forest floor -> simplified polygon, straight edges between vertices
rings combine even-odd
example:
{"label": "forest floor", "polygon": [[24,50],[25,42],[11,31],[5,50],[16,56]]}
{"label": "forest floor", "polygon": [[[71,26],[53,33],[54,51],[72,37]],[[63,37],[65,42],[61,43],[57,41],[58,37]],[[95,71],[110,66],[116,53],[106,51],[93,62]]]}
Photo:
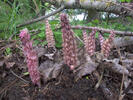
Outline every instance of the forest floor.
{"label": "forest floor", "polygon": [[[121,85],[122,79],[122,74],[116,73],[106,68],[105,67],[102,79],[102,80],[98,87],[96,89],[96,85],[99,80],[97,77],[97,73],[99,73],[99,75],[102,75],[102,72],[100,68],[99,68],[91,74],[83,76],[83,77],[77,80],[74,79],[74,73],[70,70],[68,66],[64,65],[62,67],[62,72],[57,78],[49,80],[45,84],[42,80],[41,87],[42,88],[38,88],[38,86],[33,85],[30,79],[28,74],[26,73],[27,71],[26,63],[25,63],[23,55],[19,53],[17,48],[13,48],[11,56],[3,54],[0,55],[0,100],[118,100],[120,92]],[[129,78],[132,79],[127,88],[123,88],[123,100],[133,100],[133,78]],[[133,46],[130,46],[130,50],[129,51],[133,49]]]}

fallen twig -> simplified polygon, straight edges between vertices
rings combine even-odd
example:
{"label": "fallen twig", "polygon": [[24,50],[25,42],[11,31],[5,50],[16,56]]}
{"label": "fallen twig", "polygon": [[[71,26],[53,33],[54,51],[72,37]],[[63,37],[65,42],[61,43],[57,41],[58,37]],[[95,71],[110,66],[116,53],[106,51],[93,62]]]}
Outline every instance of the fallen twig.
{"label": "fallen twig", "polygon": [[17,28],[22,27],[26,25],[32,24],[36,22],[38,22],[45,19],[46,18],[47,18],[60,12],[63,10],[64,10],[65,6],[63,4],[61,7],[49,14],[44,16],[41,16],[35,19],[33,19],[22,24],[17,25]]}
{"label": "fallen twig", "polygon": [[80,42],[84,44],[83,40],[81,39],[80,38],[78,35],[74,34],[74,35]]}
{"label": "fallen twig", "polygon": [[117,51],[118,49],[118,55],[119,53],[121,63],[123,68],[123,75],[122,73],[123,77],[122,75],[122,80],[120,88],[119,100],[122,100],[124,98],[125,94],[121,94],[123,93],[123,88],[124,82],[126,75],[124,71],[125,69],[126,71],[126,68],[122,61],[122,57],[120,51],[120,49],[116,47]]}
{"label": "fallen twig", "polygon": [[[99,83],[99,85],[103,92],[107,100],[111,100],[114,99],[115,100],[114,95],[110,90],[111,89],[108,89],[105,82],[103,80],[100,85]],[[93,73],[97,79],[98,81],[100,78],[100,76],[98,72],[96,71]],[[96,88],[96,87],[95,86],[95,88]]]}
{"label": "fallen twig", "polygon": [[133,32],[127,31],[121,31],[110,29],[106,29],[98,27],[93,27],[83,26],[77,25],[79,26],[72,26],[72,29],[82,29],[82,30],[86,29],[89,30],[87,29],[91,30],[96,29],[97,31],[101,31],[103,33],[111,33],[109,32],[113,30],[114,33],[118,35],[129,36],[133,36]]}
{"label": "fallen twig", "polygon": [[95,91],[101,84],[104,72],[102,72],[101,76],[100,76],[98,81],[96,85],[95,86]]}
{"label": "fallen twig", "polygon": [[19,80],[17,79],[16,79],[10,83],[0,91],[0,94],[4,92],[4,91],[8,89],[12,86],[14,85],[12,84],[14,84]]}
{"label": "fallen twig", "polygon": [[12,74],[26,83],[30,83],[30,82],[26,80],[19,76],[11,70],[10,70]]}

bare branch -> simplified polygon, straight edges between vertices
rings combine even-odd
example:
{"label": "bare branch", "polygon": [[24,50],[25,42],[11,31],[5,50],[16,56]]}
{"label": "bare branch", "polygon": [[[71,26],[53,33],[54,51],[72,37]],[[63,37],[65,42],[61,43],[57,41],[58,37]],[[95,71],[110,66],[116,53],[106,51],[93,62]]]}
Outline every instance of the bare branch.
{"label": "bare branch", "polygon": [[133,17],[133,10],[129,8],[129,7],[125,5],[120,5],[122,4],[117,1],[119,0],[45,0],[45,1],[50,3],[59,7],[60,6],[63,4],[66,6],[66,9],[82,9],[91,10],[95,10],[101,12],[101,11],[106,12],[114,13],[117,14],[127,16]]}
{"label": "bare branch", "polygon": [[119,31],[111,29],[106,29],[98,27],[94,27],[82,26],[72,26],[72,29],[81,29],[79,30],[83,29],[81,30],[87,29],[85,30],[90,30],[97,29],[95,30],[100,31],[104,33],[106,32],[107,33],[111,33],[109,32],[113,30],[114,33],[118,35],[129,36],[133,36],[133,32],[127,31]]}
{"label": "bare branch", "polygon": [[30,82],[24,79],[20,76],[18,76],[12,69],[10,70],[12,74],[26,83],[28,83]]}
{"label": "bare branch", "polygon": [[32,24],[36,22],[38,22],[45,19],[46,18],[47,18],[60,12],[63,10],[64,10],[65,6],[63,4],[62,6],[55,11],[54,11],[51,13],[47,15],[38,17],[39,18],[33,19],[31,20],[17,26],[17,28],[22,27],[26,25]]}

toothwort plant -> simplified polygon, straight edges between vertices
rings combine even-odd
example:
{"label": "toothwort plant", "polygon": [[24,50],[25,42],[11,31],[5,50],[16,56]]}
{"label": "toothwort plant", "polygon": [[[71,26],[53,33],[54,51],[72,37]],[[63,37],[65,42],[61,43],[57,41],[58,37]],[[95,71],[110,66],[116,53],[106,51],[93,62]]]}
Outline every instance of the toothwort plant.
{"label": "toothwort plant", "polygon": [[102,48],[101,51],[105,58],[107,58],[109,55],[109,53],[112,47],[113,40],[115,37],[115,33],[112,31],[111,30],[109,38],[104,41],[101,48]]}
{"label": "toothwort plant", "polygon": [[35,50],[33,50],[32,43],[32,41],[30,39],[30,34],[29,36],[28,32],[29,34],[28,29],[24,28],[26,29],[21,30],[19,37],[20,35],[20,39],[22,43],[24,55],[25,55],[28,69],[28,71],[30,75],[31,81],[32,79],[33,84],[38,84],[36,85],[40,86],[40,74],[38,70],[38,58]]}
{"label": "toothwort plant", "polygon": [[94,53],[95,51],[95,35],[96,31],[97,30],[93,29],[88,38],[88,53],[91,57]]}
{"label": "toothwort plant", "polygon": [[49,23],[48,19],[45,20],[46,32],[46,39],[48,43],[48,47],[55,47],[55,42],[52,30],[51,31],[51,27]]}
{"label": "toothwort plant", "polygon": [[63,48],[64,60],[65,64],[67,64],[72,70],[76,67],[77,63],[77,52],[76,49],[77,51],[76,47],[76,43],[74,42],[76,42],[74,38],[74,34],[69,23],[68,18],[67,20],[67,15],[65,14],[61,14],[60,17],[62,30],[63,35],[62,33],[63,44]]}

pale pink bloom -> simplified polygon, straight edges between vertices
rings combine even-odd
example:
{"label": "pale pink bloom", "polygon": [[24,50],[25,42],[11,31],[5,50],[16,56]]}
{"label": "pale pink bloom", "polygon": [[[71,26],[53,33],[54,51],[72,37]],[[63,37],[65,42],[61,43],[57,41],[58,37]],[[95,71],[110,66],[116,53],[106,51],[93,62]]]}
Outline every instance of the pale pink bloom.
{"label": "pale pink bloom", "polygon": [[28,29],[23,29],[22,31],[21,29],[20,35],[19,35],[23,46],[23,50],[25,57],[26,55],[26,59],[29,75],[30,73],[30,77],[33,83],[39,85],[40,87],[40,74],[38,70],[38,58],[36,52],[35,50],[34,52],[32,45],[32,41],[30,39],[30,35],[28,33]]}
{"label": "pale pink bloom", "polygon": [[101,48],[101,52],[102,52],[105,58],[107,58],[109,55],[110,51],[112,47],[113,40],[115,36],[115,33],[112,31],[111,30],[109,38],[104,41]]}
{"label": "pale pink bloom", "polygon": [[61,22],[62,31],[63,35],[62,33],[63,45],[62,44],[63,48],[63,53],[65,65],[66,64],[71,68],[69,69],[74,69],[76,67],[77,63],[77,53],[76,49],[77,51],[76,46],[76,42],[74,38],[74,34],[69,23],[68,18],[67,20],[67,15],[65,14],[61,14],[60,18]]}
{"label": "pale pink bloom", "polygon": [[49,23],[48,19],[45,20],[45,24],[46,30],[45,28],[46,32],[46,39],[48,43],[48,47],[55,47],[55,42],[52,30],[51,31],[51,27]]}
{"label": "pale pink bloom", "polygon": [[88,53],[91,57],[94,53],[95,51],[95,36],[96,30],[95,29],[93,30],[92,31],[89,36],[88,39]]}
{"label": "pale pink bloom", "polygon": [[99,33],[99,39],[101,47],[104,41],[105,40],[103,36]]}

